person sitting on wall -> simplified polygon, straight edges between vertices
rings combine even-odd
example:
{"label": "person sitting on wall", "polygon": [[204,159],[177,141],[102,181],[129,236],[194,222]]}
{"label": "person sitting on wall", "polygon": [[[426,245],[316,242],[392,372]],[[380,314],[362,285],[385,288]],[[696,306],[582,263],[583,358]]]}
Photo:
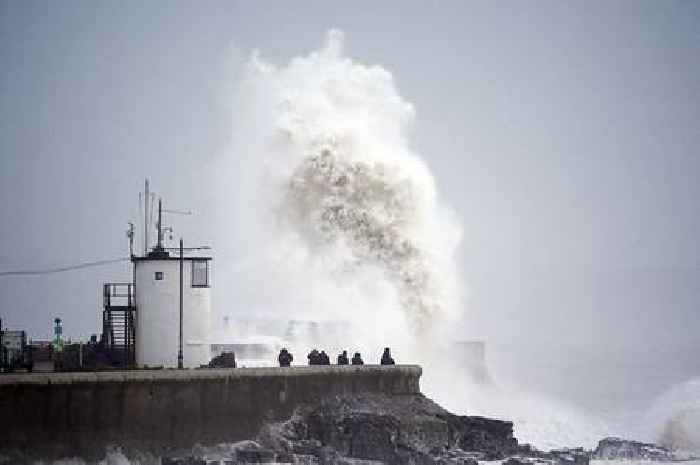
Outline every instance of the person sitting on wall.
{"label": "person sitting on wall", "polygon": [[337,364],[340,365],[348,365],[349,361],[346,350],[343,350],[343,352],[337,356]]}
{"label": "person sitting on wall", "polygon": [[320,364],[323,365],[330,365],[330,359],[328,355],[322,350],[319,357],[320,359]]}
{"label": "person sitting on wall", "polygon": [[363,365],[364,363],[359,352],[356,352],[353,357],[351,361],[351,364],[354,365]]}
{"label": "person sitting on wall", "polygon": [[381,360],[381,365],[394,365],[395,363],[394,359],[391,357],[390,348],[386,347],[384,350]]}
{"label": "person sitting on wall", "polygon": [[309,365],[319,365],[320,363],[320,356],[319,352],[315,349],[313,349],[307,356]]}
{"label": "person sitting on wall", "polygon": [[278,357],[278,359],[280,367],[289,367],[292,361],[293,361],[293,357],[291,353],[290,354],[286,348],[282,348]]}

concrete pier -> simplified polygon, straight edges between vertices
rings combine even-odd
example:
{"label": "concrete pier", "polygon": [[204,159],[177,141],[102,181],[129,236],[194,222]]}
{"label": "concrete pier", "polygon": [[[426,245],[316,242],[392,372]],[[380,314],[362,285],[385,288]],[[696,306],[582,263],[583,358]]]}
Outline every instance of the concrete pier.
{"label": "concrete pier", "polygon": [[25,456],[62,457],[77,455],[87,458],[101,457],[107,445],[115,445],[156,453],[172,448],[190,447],[195,444],[213,444],[253,438],[265,421],[288,419],[296,407],[306,403],[313,403],[325,397],[363,394],[409,395],[419,393],[420,367],[415,365],[380,366],[366,365],[362,366],[315,366],[311,367],[130,371],[0,375],[0,452],[19,451]]}

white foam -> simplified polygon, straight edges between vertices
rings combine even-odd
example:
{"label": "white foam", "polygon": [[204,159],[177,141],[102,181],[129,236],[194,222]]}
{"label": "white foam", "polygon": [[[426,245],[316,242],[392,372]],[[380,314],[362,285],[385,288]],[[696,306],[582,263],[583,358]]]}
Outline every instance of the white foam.
{"label": "white foam", "polygon": [[353,347],[374,351],[386,345],[399,348],[404,360],[409,360],[417,354],[416,341],[424,341],[427,348],[439,327],[460,317],[462,305],[455,255],[462,229],[447,206],[440,200],[431,171],[411,147],[407,133],[414,117],[414,107],[398,94],[391,74],[381,67],[363,65],[343,56],[343,33],[331,30],[323,47],[280,68],[253,54],[239,88],[233,146],[230,199],[239,199],[237,225],[252,232],[245,240],[250,245],[244,260],[249,278],[264,285],[267,291],[260,304],[282,315],[293,315],[295,319],[349,321],[353,326]]}

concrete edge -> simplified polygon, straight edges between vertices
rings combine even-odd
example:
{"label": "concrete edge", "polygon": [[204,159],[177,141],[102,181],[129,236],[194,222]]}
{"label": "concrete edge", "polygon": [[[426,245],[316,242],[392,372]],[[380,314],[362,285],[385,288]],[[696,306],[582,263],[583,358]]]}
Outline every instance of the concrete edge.
{"label": "concrete edge", "polygon": [[274,367],[239,368],[229,369],[195,369],[177,370],[173,369],[153,370],[100,371],[91,372],[0,374],[0,388],[27,385],[59,385],[72,384],[146,382],[158,381],[177,382],[188,382],[201,380],[222,379],[228,379],[232,380],[245,378],[276,377],[282,378],[325,375],[374,375],[396,373],[402,373],[420,378],[423,369],[418,365],[401,365],[385,366],[379,365],[345,366],[331,365],[329,366],[294,366],[286,368]]}

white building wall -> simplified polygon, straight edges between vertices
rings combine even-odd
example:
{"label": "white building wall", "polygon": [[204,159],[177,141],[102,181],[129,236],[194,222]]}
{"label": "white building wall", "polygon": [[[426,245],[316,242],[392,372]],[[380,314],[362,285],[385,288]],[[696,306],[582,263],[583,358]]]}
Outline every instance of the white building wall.
{"label": "white building wall", "polygon": [[[138,366],[152,366],[177,367],[177,360],[179,337],[179,260],[154,260],[136,260],[136,303],[137,307],[136,342],[136,362]],[[191,287],[192,260],[185,259],[183,270],[183,356],[184,366],[193,368],[210,361],[211,289]],[[155,280],[155,272],[163,272],[163,280]],[[211,284],[211,269],[209,280]]]}

